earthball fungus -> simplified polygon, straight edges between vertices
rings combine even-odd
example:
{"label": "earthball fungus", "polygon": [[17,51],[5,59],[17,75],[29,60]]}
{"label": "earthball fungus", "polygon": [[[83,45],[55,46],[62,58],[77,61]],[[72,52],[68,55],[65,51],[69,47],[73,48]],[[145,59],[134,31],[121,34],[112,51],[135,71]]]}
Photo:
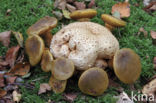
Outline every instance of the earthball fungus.
{"label": "earthball fungus", "polygon": [[119,49],[119,44],[117,40],[108,29],[107,29],[103,26],[99,24],[91,22],[74,22],[76,23],[72,23],[66,26],[59,31],[53,36],[52,41],[50,46],[50,50],[54,57],[57,58],[63,57],[68,58],[68,59],[73,61],[74,63],[74,64],[78,70],[86,70],[94,66],[96,60],[103,59],[112,59],[112,58],[117,50]]}

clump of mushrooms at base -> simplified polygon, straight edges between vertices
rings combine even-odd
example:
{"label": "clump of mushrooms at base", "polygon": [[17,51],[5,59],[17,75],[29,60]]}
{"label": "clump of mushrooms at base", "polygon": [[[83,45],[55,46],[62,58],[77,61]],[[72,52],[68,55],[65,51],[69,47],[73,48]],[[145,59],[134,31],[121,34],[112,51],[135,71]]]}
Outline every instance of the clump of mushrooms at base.
{"label": "clump of mushrooms at base", "polygon": [[56,18],[47,16],[42,18],[34,24],[28,28],[27,32],[28,36],[25,45],[27,54],[31,65],[34,66],[40,63],[41,67],[44,72],[51,72],[51,76],[49,80],[49,84],[52,88],[53,92],[60,93],[64,92],[69,78],[71,78],[76,70],[81,74],[77,83],[80,90],[84,93],[89,95],[96,96],[102,95],[109,85],[109,78],[108,73],[104,70],[107,68],[113,68],[115,74],[122,83],[131,84],[135,82],[139,77],[141,72],[141,68],[140,57],[132,50],[128,48],[119,49],[119,43],[115,36],[110,32],[114,27],[118,27],[125,26],[127,22],[125,22],[120,19],[114,17],[107,14],[102,14],[101,18],[106,23],[105,26],[89,21],[89,19],[94,17],[97,13],[96,10],[90,9],[88,10],[81,10],[75,11],[70,15],[72,19],[80,20],[84,19],[83,23],[78,21],[71,23],[64,27],[60,30],[52,37],[51,30],[56,27],[58,22]]}

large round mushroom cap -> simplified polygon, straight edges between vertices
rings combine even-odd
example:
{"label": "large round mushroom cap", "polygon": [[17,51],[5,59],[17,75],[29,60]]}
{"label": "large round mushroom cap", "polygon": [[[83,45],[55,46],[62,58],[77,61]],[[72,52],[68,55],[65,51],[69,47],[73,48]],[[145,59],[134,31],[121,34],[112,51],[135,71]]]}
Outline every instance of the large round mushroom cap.
{"label": "large round mushroom cap", "polygon": [[119,44],[117,40],[108,29],[107,29],[103,26],[99,24],[91,22],[76,22],[68,25],[63,28],[58,32],[54,35],[51,43],[50,50],[55,58],[64,57],[69,59],[73,61],[75,66],[80,70],[85,70],[93,66],[97,58],[100,58],[109,59],[113,57],[115,53],[119,48]]}
{"label": "large round mushroom cap", "polygon": [[89,95],[96,96],[103,94],[103,92],[107,89],[109,81],[108,80],[108,76],[106,72],[102,69],[101,68],[93,67],[95,68],[91,68],[82,73],[82,74],[79,79],[78,84],[79,87],[82,92]]}
{"label": "large round mushroom cap", "polygon": [[124,48],[119,50],[115,53],[115,54],[113,62],[114,71],[117,77],[124,83],[129,84],[133,83],[139,78],[141,71],[141,66],[140,57],[132,50],[128,48]]}

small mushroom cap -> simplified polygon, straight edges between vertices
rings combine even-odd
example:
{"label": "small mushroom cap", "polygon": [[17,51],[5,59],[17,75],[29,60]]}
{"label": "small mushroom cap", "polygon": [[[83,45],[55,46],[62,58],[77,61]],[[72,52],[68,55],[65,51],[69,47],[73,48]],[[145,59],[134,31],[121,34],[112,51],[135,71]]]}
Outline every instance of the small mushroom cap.
{"label": "small mushroom cap", "polygon": [[29,57],[30,64],[33,66],[37,65],[40,61],[41,59],[41,57],[45,47],[44,44],[44,43],[42,39],[42,38],[37,35],[33,35],[35,36],[29,36],[26,41],[25,44],[25,48],[26,52]]}
{"label": "small mushroom cap", "polygon": [[44,17],[39,20],[34,24],[28,28],[27,33],[29,35],[40,35],[50,30],[55,27],[56,27],[57,23],[58,22],[56,18],[47,16]]}
{"label": "small mushroom cap", "polygon": [[90,22],[76,22],[68,25],[63,28],[53,36],[50,48],[50,50],[54,57],[57,58],[64,57],[69,59],[73,61],[78,70],[86,70],[93,66],[94,65],[97,58],[101,59],[108,59],[112,58],[112,57],[119,48],[119,44],[116,38],[114,37],[110,31],[103,26],[99,24]]}
{"label": "small mushroom cap", "polygon": [[71,13],[70,16],[72,19],[76,19],[89,18],[93,18],[95,15],[96,17],[97,11],[93,9],[85,9],[83,10],[77,10]]}
{"label": "small mushroom cap", "polygon": [[101,59],[97,59],[95,62],[94,66],[97,67],[104,69],[107,68],[108,64],[107,64],[106,60]]}
{"label": "small mushroom cap", "polygon": [[117,77],[124,83],[129,84],[133,83],[139,78],[141,71],[141,66],[140,57],[132,50],[128,48],[124,48],[119,50],[115,53],[115,54],[113,62],[114,71]]}
{"label": "small mushroom cap", "polygon": [[91,68],[82,73],[82,74],[79,79],[78,84],[79,87],[82,92],[89,95],[95,96],[102,95],[107,88],[108,86],[109,81],[108,78],[107,74],[104,70],[100,68],[94,67],[95,68]]}
{"label": "small mushroom cap", "polygon": [[66,87],[67,81],[68,80],[58,80],[56,79],[52,76],[51,75],[49,82],[50,87],[51,86],[53,91],[55,92],[53,93],[60,93],[64,92]]}
{"label": "small mushroom cap", "polygon": [[55,78],[59,80],[66,80],[70,78],[73,74],[75,69],[74,66],[73,62],[71,60],[63,58],[56,58],[58,59],[54,60],[53,64],[52,67],[53,65],[52,69],[52,73]]}
{"label": "small mushroom cap", "polygon": [[112,26],[119,27],[125,26],[126,24],[126,22],[120,19],[119,19],[107,14],[102,14],[101,17],[103,21]]}
{"label": "small mushroom cap", "polygon": [[41,63],[41,67],[44,72],[48,72],[52,70],[52,65],[53,57],[49,50],[49,49],[46,48],[43,53]]}

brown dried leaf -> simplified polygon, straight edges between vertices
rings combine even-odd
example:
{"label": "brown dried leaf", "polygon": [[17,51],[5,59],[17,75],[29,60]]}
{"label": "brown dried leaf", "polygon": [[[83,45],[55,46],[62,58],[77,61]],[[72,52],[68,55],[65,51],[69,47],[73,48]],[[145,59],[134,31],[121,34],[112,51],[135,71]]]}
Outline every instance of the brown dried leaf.
{"label": "brown dried leaf", "polygon": [[14,46],[16,47],[12,47],[7,51],[5,60],[7,61],[5,62],[8,62],[11,68],[12,67],[14,66],[17,55],[20,48],[20,46]]}
{"label": "brown dried leaf", "polygon": [[145,30],[142,26],[139,30],[138,35],[139,37],[140,33],[143,33],[145,38],[146,37],[148,36],[148,32],[146,31]]}
{"label": "brown dried leaf", "polygon": [[69,11],[72,12],[76,10],[76,7],[73,6],[69,4],[66,5],[66,6]]}
{"label": "brown dried leaf", "polygon": [[147,12],[155,11],[156,9],[156,1],[154,2],[150,2],[150,4],[143,9]]}
{"label": "brown dried leaf", "polygon": [[155,39],[156,39],[156,32],[151,30],[151,32],[150,33],[152,38]]}
{"label": "brown dried leaf", "polygon": [[30,70],[30,64],[28,63],[19,63],[15,65],[9,72],[9,73],[14,75],[23,76],[27,74]]}
{"label": "brown dried leaf", "polygon": [[142,92],[144,94],[148,95],[149,96],[154,95],[152,96],[156,96],[155,91],[156,93],[156,79],[154,79],[151,81],[143,87]]}
{"label": "brown dried leaf", "polygon": [[86,8],[86,6],[84,2],[76,2],[78,1],[74,2],[74,4],[78,10],[81,10]]}
{"label": "brown dried leaf", "polygon": [[0,61],[0,66],[7,66],[9,64],[5,61]]}
{"label": "brown dried leaf", "polygon": [[0,74],[0,87],[4,87],[5,86],[4,81],[4,74]]}
{"label": "brown dried leaf", "polygon": [[110,13],[114,14],[117,10],[120,14],[120,18],[129,17],[130,15],[130,4],[127,2],[120,2],[112,6],[112,12]]}
{"label": "brown dried leaf", "polygon": [[54,8],[56,8],[64,10],[66,6],[66,0],[55,0],[54,4]]}
{"label": "brown dried leaf", "polygon": [[91,8],[95,6],[95,0],[91,0],[89,4],[88,3],[88,8]]}
{"label": "brown dried leaf", "polygon": [[153,62],[154,68],[156,71],[156,57],[154,57]]}
{"label": "brown dried leaf", "polygon": [[0,43],[1,41],[3,45],[7,47],[9,46],[10,42],[11,31],[6,31],[1,33],[0,34]]}
{"label": "brown dried leaf", "polygon": [[67,93],[69,94],[64,94],[64,95],[67,100],[67,101],[72,102],[77,98],[77,94],[73,93]]}
{"label": "brown dried leaf", "polygon": [[38,94],[46,93],[46,91],[50,91],[51,89],[50,85],[47,83],[42,83],[44,84],[40,84],[40,88]]}
{"label": "brown dried leaf", "polygon": [[59,11],[53,11],[52,13],[55,15],[58,20],[61,20],[63,18],[63,14]]}
{"label": "brown dried leaf", "polygon": [[[0,90],[0,98],[4,97],[7,93],[5,90],[1,89]],[[1,103],[1,102],[0,101],[0,103]]]}
{"label": "brown dried leaf", "polygon": [[18,76],[14,76],[6,75],[6,82],[7,84],[11,84],[14,83],[17,77]]}

